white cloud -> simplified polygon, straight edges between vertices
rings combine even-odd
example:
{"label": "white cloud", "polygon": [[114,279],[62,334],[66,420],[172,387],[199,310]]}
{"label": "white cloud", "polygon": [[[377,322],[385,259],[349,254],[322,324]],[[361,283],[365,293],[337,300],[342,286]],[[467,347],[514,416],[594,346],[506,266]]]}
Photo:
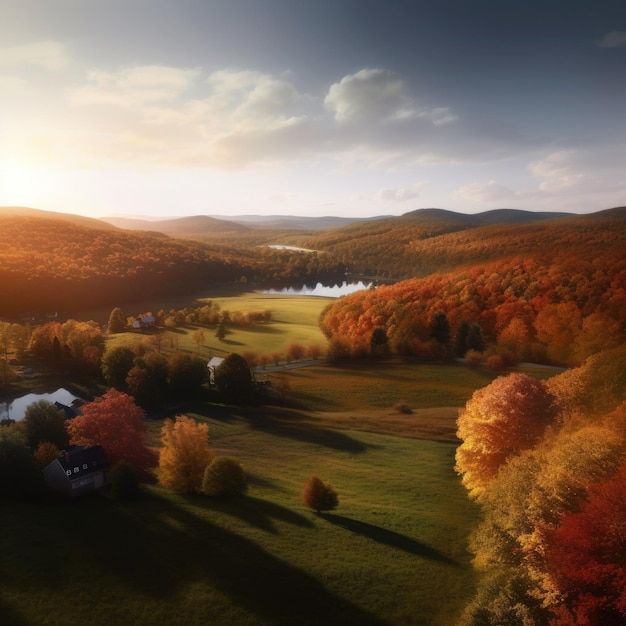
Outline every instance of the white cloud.
{"label": "white cloud", "polygon": [[415,199],[420,197],[421,191],[431,183],[428,181],[423,181],[414,184],[408,187],[394,189],[390,188],[381,189],[374,194],[373,198],[380,200],[394,202],[404,202]]}
{"label": "white cloud", "polygon": [[553,152],[543,160],[529,163],[528,169],[533,176],[540,179],[539,191],[550,193],[571,193],[575,191],[584,192],[585,184],[589,181],[589,177],[579,171],[579,163],[581,155],[572,150]]}
{"label": "white cloud", "polygon": [[[158,65],[141,65],[112,71],[94,68],[86,73],[83,83],[57,92],[65,98],[57,103],[59,112],[70,103],[74,108],[74,117],[29,129],[30,134],[42,134],[42,142],[57,144],[87,167],[117,166],[143,168],[152,166],[195,167],[231,170],[323,159],[333,171],[368,170],[404,171],[417,165],[491,161],[522,153],[538,143],[511,129],[495,125],[474,127],[446,106],[422,107],[409,95],[407,85],[398,75],[383,69],[364,69],[346,76],[318,94],[302,93],[288,74],[273,75],[251,70],[221,70],[205,75],[200,68],[186,68]],[[418,191],[408,189],[393,198],[400,202]],[[65,138],[52,137],[53,128],[64,128]],[[386,191],[381,197],[390,198],[397,190]]]}
{"label": "white cloud", "polygon": [[492,180],[486,183],[474,183],[466,185],[458,189],[455,193],[458,197],[477,204],[499,202],[509,200],[515,198],[517,194],[513,191]]}
{"label": "white cloud", "polygon": [[370,123],[381,124],[418,119],[422,119],[436,125],[444,124],[457,120],[456,116],[446,107],[441,107],[430,110],[418,108],[408,94],[405,83],[395,73],[382,69],[363,69],[356,73],[344,77],[330,87],[324,101],[326,108],[332,112],[336,121],[342,123]]}
{"label": "white cloud", "polygon": [[597,45],[601,47],[610,48],[616,48],[626,46],[626,31],[612,31],[605,34],[602,38],[597,41]]}
{"label": "white cloud", "polygon": [[87,76],[87,84],[74,90],[71,94],[71,102],[75,105],[83,105],[102,104],[126,107],[130,107],[175,100],[182,94],[191,87],[199,74],[199,69],[183,69],[171,67],[150,65],[126,68],[117,72],[107,72],[99,70],[91,70]]}
{"label": "white cloud", "polygon": [[0,67],[20,68],[26,66],[37,66],[52,71],[60,70],[68,64],[69,59],[66,53],[66,47],[64,43],[57,41],[42,41],[10,47],[0,48]]}
{"label": "white cloud", "polygon": [[404,83],[394,74],[386,70],[378,69],[364,69],[354,74],[345,76],[338,83],[334,83],[330,88],[324,100],[326,106],[331,111],[338,122],[387,121],[393,119],[407,119],[414,115],[410,101],[405,91]]}

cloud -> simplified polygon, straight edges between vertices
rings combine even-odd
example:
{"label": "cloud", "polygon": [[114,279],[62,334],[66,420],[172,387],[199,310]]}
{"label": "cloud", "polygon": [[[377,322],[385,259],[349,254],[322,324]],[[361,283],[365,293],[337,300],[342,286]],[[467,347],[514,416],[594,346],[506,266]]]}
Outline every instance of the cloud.
{"label": "cloud", "polygon": [[414,115],[409,99],[405,92],[404,82],[394,74],[388,71],[380,69],[364,69],[354,74],[345,76],[337,83],[332,84],[324,100],[326,107],[331,111],[338,122],[386,121],[394,119],[405,119]]}
{"label": "cloud", "polygon": [[539,191],[552,192],[560,192],[565,190],[569,190],[580,185],[585,179],[585,175],[576,171],[574,163],[577,157],[576,153],[571,150],[566,151],[560,151],[549,154],[544,160],[532,162],[527,166],[532,175],[543,180],[539,185]]}
{"label": "cloud", "polygon": [[323,102],[336,121],[342,123],[370,123],[383,124],[421,118],[437,125],[449,123],[458,119],[447,107],[441,107],[430,110],[426,109],[419,109],[408,95],[405,83],[395,74],[385,69],[363,69],[356,73],[344,77],[338,82],[331,85]]}
{"label": "cloud", "polygon": [[87,84],[72,91],[71,96],[71,104],[81,106],[100,104],[129,107],[174,100],[191,87],[199,74],[199,69],[183,69],[164,66],[149,65],[128,68],[115,72],[107,72],[99,70],[91,70],[87,76]]}
{"label": "cloud", "polygon": [[428,181],[423,181],[414,184],[408,187],[394,189],[386,188],[378,191],[372,196],[376,199],[391,202],[398,202],[400,203],[419,198],[422,190],[431,183]]}
{"label": "cloud", "polygon": [[[448,106],[425,107],[409,94],[408,86],[399,75],[384,69],[364,69],[339,79],[317,94],[303,93],[289,74],[271,74],[248,70],[224,69],[207,74],[200,69],[157,65],[142,65],[110,70],[93,68],[84,75],[83,83],[58,92],[65,96],[58,109],[69,104],[78,111],[71,123],[62,125],[69,130],[62,143],[67,152],[78,154],[85,167],[117,166],[143,168],[153,166],[194,167],[217,169],[239,169],[274,166],[310,159],[324,160],[334,172],[366,169],[405,170],[417,165],[491,161],[518,155],[542,143],[495,123],[479,126],[461,118]],[[417,191],[409,189],[394,196],[397,190],[388,190],[379,197],[401,202]],[[56,124],[49,124],[35,131],[49,136]],[[57,137],[45,141],[57,143]]]}
{"label": "cloud", "polygon": [[515,198],[517,194],[513,191],[492,180],[486,183],[473,183],[459,188],[455,193],[458,197],[477,204],[499,202],[509,200]]}
{"label": "cloud", "polygon": [[621,47],[626,46],[626,31],[612,31],[607,33],[601,38],[596,42],[598,46],[608,48],[617,48]]}
{"label": "cloud", "polygon": [[0,48],[0,67],[19,68],[26,66],[34,66],[52,71],[56,71],[65,67],[68,63],[69,59],[66,53],[66,46],[61,42],[49,40],[9,47]]}

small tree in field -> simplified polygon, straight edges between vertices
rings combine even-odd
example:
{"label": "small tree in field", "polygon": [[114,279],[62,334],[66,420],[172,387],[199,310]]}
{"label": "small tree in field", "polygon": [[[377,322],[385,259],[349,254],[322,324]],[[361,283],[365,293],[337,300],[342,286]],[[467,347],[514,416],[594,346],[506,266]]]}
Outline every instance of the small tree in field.
{"label": "small tree in field", "polygon": [[162,485],[182,493],[201,492],[205,469],[213,459],[213,454],[209,447],[208,438],[208,426],[184,415],[178,415],[175,421],[168,419],[163,423],[162,434],[163,447],[160,452],[159,467],[159,480]]}
{"label": "small tree in field", "polygon": [[318,512],[333,510],[338,506],[338,497],[336,492],[330,484],[324,483],[318,476],[312,476],[305,485],[302,494],[302,500],[306,506]]}
{"label": "small tree in field", "polygon": [[108,324],[108,333],[116,333],[125,332],[127,325],[127,320],[126,316],[120,307],[115,307],[111,312],[109,317]]}
{"label": "small tree in field", "polygon": [[216,457],[205,469],[202,485],[202,492],[210,496],[230,496],[243,494],[247,489],[247,481],[245,473],[240,463],[234,459],[229,457]]}

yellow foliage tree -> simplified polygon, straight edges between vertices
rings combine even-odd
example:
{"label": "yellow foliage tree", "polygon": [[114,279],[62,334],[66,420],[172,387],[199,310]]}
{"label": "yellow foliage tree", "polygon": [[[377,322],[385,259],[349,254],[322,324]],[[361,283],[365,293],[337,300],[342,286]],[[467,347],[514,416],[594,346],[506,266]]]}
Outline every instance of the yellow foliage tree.
{"label": "yellow foliage tree", "polygon": [[178,415],[175,420],[167,419],[164,423],[162,430],[162,440],[163,446],[160,452],[159,465],[159,482],[164,486],[181,493],[200,493],[205,469],[211,462],[213,454],[209,447],[208,438],[208,426],[184,415]]}

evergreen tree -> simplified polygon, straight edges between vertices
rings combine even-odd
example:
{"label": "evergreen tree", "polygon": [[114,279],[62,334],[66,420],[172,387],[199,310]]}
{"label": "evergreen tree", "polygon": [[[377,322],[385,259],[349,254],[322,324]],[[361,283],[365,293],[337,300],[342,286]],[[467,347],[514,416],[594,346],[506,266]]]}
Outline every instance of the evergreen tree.
{"label": "evergreen tree", "polygon": [[111,312],[109,317],[108,324],[108,333],[114,333],[125,332],[127,324],[127,319],[125,315],[120,307],[115,307]]}
{"label": "evergreen tree", "polygon": [[457,357],[462,358],[464,357],[468,350],[467,342],[470,329],[470,324],[465,320],[461,322],[461,323],[457,329],[455,341],[455,353]]}
{"label": "evergreen tree", "polygon": [[466,342],[466,346],[467,350],[475,350],[478,352],[483,352],[486,347],[486,341],[483,335],[481,326],[477,323],[474,323],[470,326]]}
{"label": "evergreen tree", "polygon": [[431,323],[431,337],[441,345],[447,345],[450,341],[450,325],[446,313],[442,311],[438,311],[434,316]]}

